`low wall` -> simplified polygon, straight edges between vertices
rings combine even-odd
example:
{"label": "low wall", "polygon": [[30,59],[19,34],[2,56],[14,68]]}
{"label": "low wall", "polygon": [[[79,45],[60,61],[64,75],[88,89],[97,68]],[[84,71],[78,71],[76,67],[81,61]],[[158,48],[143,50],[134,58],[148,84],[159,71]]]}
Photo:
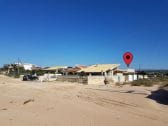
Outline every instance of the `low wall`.
{"label": "low wall", "polygon": [[56,74],[44,74],[43,76],[39,76],[39,79],[41,82],[46,81],[55,81],[57,79],[58,75]]}
{"label": "low wall", "polygon": [[86,84],[94,84],[98,85],[102,84],[100,85],[104,84],[105,77],[103,76],[90,76],[86,77],[72,76],[61,76],[57,78],[57,81],[61,81],[65,82],[63,81],[70,82],[74,82]]}
{"label": "low wall", "polygon": [[88,76],[88,84],[95,84],[95,85],[99,84],[97,85],[101,84],[102,85],[103,84],[104,86],[104,82],[105,78],[104,76]]}
{"label": "low wall", "polygon": [[106,78],[111,84],[116,83],[121,83],[125,82],[125,77],[121,75],[113,75],[115,76],[110,77],[112,76],[106,76],[108,77],[102,76],[90,76],[86,77],[72,76],[59,76],[57,79],[57,81],[63,81],[63,82],[65,81],[70,82],[74,82],[86,84],[97,85],[103,85],[106,83],[104,82]]}
{"label": "low wall", "polygon": [[66,81],[64,82],[70,82],[74,83],[75,82],[80,83],[87,84],[88,80],[87,82],[87,77],[83,77],[73,76],[59,76],[57,79],[57,81],[64,81],[62,82]]}

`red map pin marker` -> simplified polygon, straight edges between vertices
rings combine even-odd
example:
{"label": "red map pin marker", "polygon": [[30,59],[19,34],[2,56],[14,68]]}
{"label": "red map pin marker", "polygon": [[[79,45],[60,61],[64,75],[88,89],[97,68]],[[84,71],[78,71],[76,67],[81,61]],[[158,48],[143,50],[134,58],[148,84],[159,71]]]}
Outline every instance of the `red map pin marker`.
{"label": "red map pin marker", "polygon": [[131,64],[133,60],[133,54],[130,52],[126,52],[123,56],[124,61],[126,64],[128,68],[130,64]]}

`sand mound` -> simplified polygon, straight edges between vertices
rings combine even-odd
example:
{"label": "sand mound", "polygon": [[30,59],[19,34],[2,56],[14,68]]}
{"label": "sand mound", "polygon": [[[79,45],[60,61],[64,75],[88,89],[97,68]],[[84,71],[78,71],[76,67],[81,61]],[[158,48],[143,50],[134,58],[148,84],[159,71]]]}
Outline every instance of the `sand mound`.
{"label": "sand mound", "polygon": [[[37,82],[24,82],[20,80],[11,78],[4,76],[0,76],[0,125],[5,126],[46,126],[53,126],[57,125],[62,126],[110,126],[112,125],[123,126],[127,125],[132,126],[140,126],[144,125],[153,126],[167,126],[168,110],[167,106],[154,102],[146,98],[150,93],[152,91],[157,90],[152,87],[139,87],[123,86],[122,88],[106,86],[84,85],[60,82],[43,82],[45,83]],[[161,94],[167,95],[162,90]],[[164,90],[166,92],[167,85]],[[159,92],[155,93],[159,95]]]}

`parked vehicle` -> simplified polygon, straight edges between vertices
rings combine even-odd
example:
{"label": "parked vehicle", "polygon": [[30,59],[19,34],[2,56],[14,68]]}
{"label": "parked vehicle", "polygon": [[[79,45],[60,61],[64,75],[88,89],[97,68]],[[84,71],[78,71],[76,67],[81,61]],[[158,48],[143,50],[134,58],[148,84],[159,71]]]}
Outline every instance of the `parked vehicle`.
{"label": "parked vehicle", "polygon": [[29,81],[38,80],[38,77],[33,75],[24,75],[23,77],[23,81]]}

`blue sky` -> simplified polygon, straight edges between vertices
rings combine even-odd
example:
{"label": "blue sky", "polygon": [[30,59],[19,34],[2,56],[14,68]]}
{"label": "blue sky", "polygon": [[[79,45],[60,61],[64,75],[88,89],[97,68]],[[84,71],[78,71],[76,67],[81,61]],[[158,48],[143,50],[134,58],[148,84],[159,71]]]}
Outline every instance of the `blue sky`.
{"label": "blue sky", "polygon": [[65,65],[86,64],[86,65],[102,63],[120,63],[124,68],[125,66],[122,59],[123,52],[130,51],[134,54],[134,60],[131,67],[138,68],[140,63],[142,68],[164,69],[168,69],[168,0],[90,0],[0,0],[0,62],[1,66],[5,63],[11,63],[16,61],[18,57],[24,62],[29,62],[43,66],[58,65]]}

